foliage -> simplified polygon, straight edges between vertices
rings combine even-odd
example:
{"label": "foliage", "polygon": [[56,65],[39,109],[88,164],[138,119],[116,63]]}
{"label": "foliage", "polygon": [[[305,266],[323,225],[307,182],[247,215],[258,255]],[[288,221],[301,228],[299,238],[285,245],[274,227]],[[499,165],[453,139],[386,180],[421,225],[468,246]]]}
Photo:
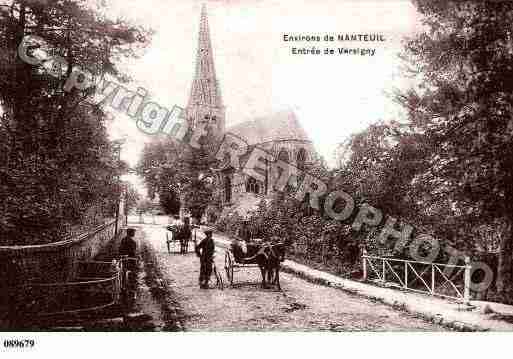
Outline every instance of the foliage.
{"label": "foliage", "polygon": [[146,144],[136,169],[138,174],[143,178],[147,188],[149,197],[152,199],[158,194],[161,206],[166,214],[171,214],[176,215],[180,212],[179,189],[179,170],[180,166],[176,166],[180,158],[178,145],[170,138],[155,137],[153,141]]}
{"label": "foliage", "polygon": [[[444,207],[453,228],[457,227],[459,236],[472,233],[477,226],[505,223],[509,229],[513,224],[513,151],[511,144],[513,137],[512,104],[513,98],[511,78],[513,74],[513,53],[511,45],[513,6],[512,2],[496,1],[465,1],[417,0],[416,4],[429,30],[410,40],[404,56],[409,63],[413,75],[419,79],[419,86],[397,96],[398,101],[407,109],[411,132],[421,136],[429,148],[425,161],[429,166],[417,174],[415,187],[425,195],[425,201],[427,209],[440,209]],[[513,287],[511,260],[513,253],[512,233],[501,237],[498,289],[502,292]]]}
{"label": "foliage", "polygon": [[216,230],[221,231],[233,236],[238,236],[238,230],[243,222],[243,218],[236,212],[231,213],[226,213],[219,218],[215,224]]}
{"label": "foliage", "polygon": [[125,187],[125,213],[127,214],[129,213],[136,208],[137,204],[140,199],[140,195],[137,190],[131,183],[127,182],[124,183]]}
{"label": "foliage", "polygon": [[183,197],[185,209],[189,211],[191,215],[199,223],[208,206],[213,201],[214,185],[214,176],[212,170],[215,166],[216,161],[213,157],[213,153],[208,151],[206,146],[202,146],[198,149],[188,146],[183,149],[180,163],[181,179],[181,193]]}
{"label": "foliage", "polygon": [[[513,151],[510,144],[513,136],[511,76],[513,71],[513,53],[511,45],[513,6],[510,2],[476,1],[414,0],[427,29],[408,41],[403,56],[408,73],[417,84],[412,89],[397,92],[396,99],[405,109],[408,122],[401,124],[394,122],[373,124],[344,143],[339,152],[341,166],[332,182],[334,188],[343,189],[357,199],[357,205],[366,202],[380,209],[383,213],[415,226],[418,232],[428,233],[462,251],[479,258],[481,251],[500,250],[497,290],[506,298],[513,287],[511,260],[513,253],[512,227],[513,223]],[[366,245],[372,244],[380,228],[365,235]]]}
{"label": "foliage", "polygon": [[[143,177],[151,199],[158,192],[162,207],[170,214],[179,214],[181,203],[190,214],[199,222],[208,206],[214,204],[214,175],[212,168],[216,168],[216,161],[213,156],[214,152],[210,150],[207,142],[203,143],[198,149],[188,145],[188,140],[178,143],[170,137],[157,137],[145,146],[142,157],[137,167],[137,172]],[[191,130],[187,136],[191,136]]]}
{"label": "foliage", "polygon": [[180,200],[177,194],[173,191],[168,191],[160,194],[159,197],[160,205],[164,211],[165,214],[174,215],[179,215],[180,207]]}
{"label": "foliage", "polygon": [[[335,266],[340,273],[353,270],[359,263],[360,248],[356,238],[351,231],[348,225],[325,217],[318,211],[312,209],[304,202],[299,202],[287,193],[278,193],[270,200],[262,200],[255,211],[248,214],[249,218],[243,218],[235,212],[224,213],[215,225],[217,229],[235,236],[239,235],[238,230],[244,225],[248,226],[253,238],[260,238],[270,240],[277,239],[286,243],[290,249],[289,255],[300,255],[299,247],[306,246],[306,255],[309,260],[314,259],[319,262],[329,262]],[[323,173],[322,165],[317,168],[308,169],[318,173]]]}
{"label": "foliage", "polygon": [[141,199],[137,202],[136,209],[137,213],[139,214],[152,213],[156,211],[157,209],[154,202],[147,198],[143,198],[145,199]]}
{"label": "foliage", "polygon": [[[127,167],[118,160],[116,148],[108,139],[105,126],[106,116],[101,107],[84,104],[84,99],[96,89],[64,91],[63,85],[74,67],[86,68],[96,76],[107,74],[122,76],[114,63],[123,57],[136,55],[138,49],[146,43],[147,32],[125,23],[107,19],[100,4],[93,8],[83,1],[64,0],[44,5],[38,2],[15,0],[0,6],[0,56],[2,63],[0,71],[0,148],[0,198],[2,205],[0,216],[0,244],[32,244],[56,241],[66,235],[66,229],[90,221],[89,215],[96,219],[113,215],[120,190],[118,177]],[[62,77],[50,76],[46,68],[49,63],[33,66],[22,61],[17,55],[17,49],[24,36],[32,34],[42,37],[48,46],[43,49],[51,56],[60,55],[71,65],[61,68]]]}

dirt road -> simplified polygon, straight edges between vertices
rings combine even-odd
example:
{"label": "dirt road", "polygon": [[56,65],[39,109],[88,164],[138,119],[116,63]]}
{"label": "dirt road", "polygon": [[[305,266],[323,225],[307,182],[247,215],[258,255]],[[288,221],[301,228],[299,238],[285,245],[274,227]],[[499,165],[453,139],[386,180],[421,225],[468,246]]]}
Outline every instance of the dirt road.
{"label": "dirt road", "polygon": [[[443,328],[390,307],[340,290],[311,283],[286,273],[281,274],[282,291],[261,288],[258,268],[238,272],[235,276],[235,285],[224,289],[200,289],[198,285],[199,261],[192,251],[188,255],[168,254],[165,242],[165,228],[161,225],[142,225],[139,230],[144,230],[147,247],[154,252],[154,258],[165,283],[174,294],[175,300],[180,304],[183,314],[182,322],[186,331],[265,331],[269,330],[292,331],[441,331]],[[216,252],[216,264],[226,280],[224,272],[224,249],[217,247]]]}

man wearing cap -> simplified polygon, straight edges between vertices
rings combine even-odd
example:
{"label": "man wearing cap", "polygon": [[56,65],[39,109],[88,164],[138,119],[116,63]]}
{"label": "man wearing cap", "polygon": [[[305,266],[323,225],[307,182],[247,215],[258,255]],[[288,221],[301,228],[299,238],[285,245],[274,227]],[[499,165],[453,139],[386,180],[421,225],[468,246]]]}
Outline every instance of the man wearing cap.
{"label": "man wearing cap", "polygon": [[215,248],[215,244],[212,235],[212,230],[208,229],[204,231],[206,237],[196,246],[195,250],[197,255],[200,259],[200,275],[199,280],[200,288],[207,289],[210,278],[212,271],[212,267],[213,259]]}
{"label": "man wearing cap", "polygon": [[135,298],[137,278],[137,260],[135,259],[137,255],[137,244],[134,237],[135,235],[135,228],[127,228],[127,235],[122,240],[118,252],[121,257],[126,256],[129,258],[125,258],[124,267],[123,277],[126,282],[124,283],[125,291],[123,291],[123,295],[122,300],[125,306],[129,306],[130,304]]}
{"label": "man wearing cap", "polygon": [[134,238],[135,234],[135,229],[133,228],[127,228],[127,235],[122,240],[119,249],[119,255],[121,256],[125,255],[129,257],[129,258],[133,258],[136,257],[137,248],[137,244]]}

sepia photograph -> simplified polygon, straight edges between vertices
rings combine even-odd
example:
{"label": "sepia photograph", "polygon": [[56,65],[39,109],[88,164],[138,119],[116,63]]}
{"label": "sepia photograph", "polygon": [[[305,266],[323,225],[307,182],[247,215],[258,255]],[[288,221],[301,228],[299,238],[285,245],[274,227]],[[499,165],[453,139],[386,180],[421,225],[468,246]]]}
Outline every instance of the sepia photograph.
{"label": "sepia photograph", "polygon": [[0,0],[0,345],[2,353],[37,352],[45,340],[77,340],[80,346],[104,345],[105,333],[124,346],[134,339],[159,344],[207,340],[204,355],[210,356],[237,342],[229,356],[246,356],[251,344],[260,350],[286,333],[289,348],[311,336],[346,344],[352,334],[361,347],[374,338],[385,346],[412,336],[435,343],[449,334],[480,339],[484,332],[513,332],[513,1],[497,0]]}

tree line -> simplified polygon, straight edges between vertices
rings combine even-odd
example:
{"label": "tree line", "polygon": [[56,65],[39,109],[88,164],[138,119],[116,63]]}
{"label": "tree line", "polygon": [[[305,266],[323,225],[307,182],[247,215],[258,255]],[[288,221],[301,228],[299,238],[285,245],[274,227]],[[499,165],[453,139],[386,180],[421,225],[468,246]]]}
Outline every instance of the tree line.
{"label": "tree line", "polygon": [[[513,284],[512,260],[513,256],[513,124],[513,81],[513,47],[512,43],[513,5],[507,1],[476,1],[414,0],[414,4],[421,15],[424,31],[406,40],[401,55],[405,75],[415,84],[407,90],[396,90],[392,97],[404,110],[403,118],[392,121],[379,121],[339,145],[339,162],[333,170],[320,165],[308,169],[329,184],[328,192],[339,189],[351,194],[359,204],[368,203],[397,219],[397,229],[408,222],[418,230],[439,239],[443,246],[451,246],[466,254],[476,257],[483,253],[497,253],[495,290],[497,300],[510,301]],[[277,194],[272,200],[262,202],[249,221],[259,235],[266,236],[278,235],[292,242],[305,237],[310,238],[311,252],[320,247],[315,242],[324,237],[332,251],[348,262],[357,260],[358,248],[362,246],[379,251],[389,250],[394,256],[407,256],[407,252],[394,253],[393,248],[376,241],[378,230],[355,233],[345,224],[330,222],[323,213],[309,208],[306,203],[297,203],[284,194]],[[147,172],[148,164],[141,165],[141,172],[152,186],[176,200],[183,194],[172,158],[165,159],[161,156],[162,161]],[[198,200],[199,210],[204,210],[211,194],[199,191],[197,199],[190,197],[191,189],[199,186],[195,178],[189,178],[189,195],[191,201]],[[231,231],[243,220],[234,215],[219,219],[217,224],[220,229]],[[151,153],[152,143],[145,152],[146,161],[150,161]],[[208,169],[197,162],[197,168]],[[448,260],[441,255],[438,261]]]}
{"label": "tree line", "polygon": [[[67,236],[70,228],[96,224],[106,217],[113,216],[121,190],[119,176],[126,171],[127,165],[119,160],[119,147],[108,138],[106,127],[109,117],[100,104],[92,105],[85,102],[86,98],[95,92],[95,85],[84,91],[75,88],[64,92],[63,85],[75,67],[88,68],[97,79],[108,75],[125,81],[129,79],[117,66],[123,58],[137,57],[148,42],[151,34],[148,30],[132,25],[121,19],[113,20],[106,16],[106,8],[102,1],[63,0],[47,3],[36,1],[13,0],[3,2],[0,6],[0,119],[0,245],[40,244],[57,241]],[[17,54],[19,46],[27,35],[37,35],[45,40],[45,48],[30,48],[32,57],[44,51],[51,58],[64,58],[67,66],[47,61],[35,66],[24,62]],[[62,76],[54,76],[57,70]]]}

